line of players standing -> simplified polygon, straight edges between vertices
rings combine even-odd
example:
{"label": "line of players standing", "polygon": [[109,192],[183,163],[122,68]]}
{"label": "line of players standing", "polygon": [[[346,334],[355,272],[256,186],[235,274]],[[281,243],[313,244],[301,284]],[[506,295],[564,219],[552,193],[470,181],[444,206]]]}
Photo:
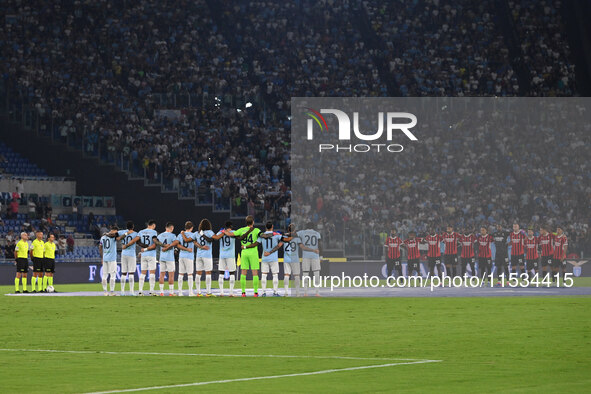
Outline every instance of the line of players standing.
{"label": "line of players standing", "polygon": [[[151,220],[147,222],[147,227],[139,232],[135,232],[133,222],[127,222],[127,230],[119,230],[116,225],[111,226],[111,230],[100,238],[99,251],[102,256],[102,284],[105,295],[114,295],[117,267],[117,241],[121,241],[121,294],[124,294],[125,284],[128,280],[131,295],[135,295],[134,276],[137,268],[136,245],[140,246],[139,252],[141,272],[139,276],[139,295],[143,295],[145,278],[149,279],[149,295],[164,295],[164,278],[168,274],[168,295],[174,295],[175,249],[178,249],[178,295],[183,295],[183,285],[185,274],[188,280],[189,296],[201,296],[201,278],[205,274],[205,296],[209,297],[214,296],[211,289],[213,268],[212,243],[218,240],[220,244],[218,268],[220,272],[219,281],[220,295],[224,296],[224,273],[229,272],[229,295],[233,296],[237,265],[235,247],[235,241],[239,240],[241,249],[240,282],[242,289],[242,296],[246,297],[246,277],[248,269],[252,271],[254,296],[258,298],[259,288],[259,279],[262,288],[262,297],[266,296],[267,274],[272,273],[273,296],[278,296],[278,283],[279,265],[278,250],[283,248],[284,256],[284,296],[288,295],[290,276],[294,279],[295,293],[299,295],[300,283],[300,263],[299,250],[302,250],[301,269],[305,278],[311,271],[318,284],[320,269],[319,246],[320,234],[312,229],[295,231],[295,225],[291,224],[286,234],[275,233],[272,222],[268,222],[264,232],[254,226],[254,217],[247,216],[244,227],[234,230],[231,222],[227,222],[224,227],[215,233],[209,220],[202,219],[196,232],[191,221],[186,222],[183,230],[177,236],[173,233],[174,225],[170,222],[165,225],[165,231],[157,234],[155,221]],[[160,263],[159,292],[154,293],[156,263]],[[110,292],[107,291],[107,279],[110,275]],[[262,248],[262,258],[259,258],[258,245]],[[308,295],[306,286],[303,294]],[[157,261],[157,247],[160,253]],[[263,275],[259,278],[259,269]],[[319,295],[317,286],[315,295]]]}
{"label": "line of players standing", "polygon": [[[478,235],[467,229],[463,234],[454,231],[453,226],[447,226],[446,231],[439,235],[433,228],[426,237],[419,238],[414,231],[410,231],[405,241],[396,235],[396,229],[392,229],[385,242],[387,274],[402,275],[401,248],[407,251],[407,276],[415,272],[420,276],[420,244],[428,244],[427,258],[429,275],[434,276],[436,267],[439,275],[458,276],[457,264],[460,263],[461,276],[465,276],[469,265],[472,275],[478,275],[475,264],[477,258],[481,276],[487,276],[493,273],[492,245],[496,246],[494,264],[496,276],[500,279],[502,273],[507,280],[509,273],[524,274],[529,278],[533,271],[543,278],[548,274],[555,280],[559,272],[566,275],[566,255],[568,241],[561,226],[557,226],[555,233],[551,233],[546,225],[540,226],[540,235],[535,236],[532,226],[525,233],[516,222],[511,232],[505,230],[499,223],[493,235],[489,234],[486,226],[482,226]],[[441,244],[445,245],[442,253]]]}

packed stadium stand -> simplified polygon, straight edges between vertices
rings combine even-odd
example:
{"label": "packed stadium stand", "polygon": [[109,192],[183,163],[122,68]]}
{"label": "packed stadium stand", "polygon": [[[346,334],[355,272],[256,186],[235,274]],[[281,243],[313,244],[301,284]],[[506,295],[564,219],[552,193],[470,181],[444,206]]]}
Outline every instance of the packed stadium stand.
{"label": "packed stadium stand", "polygon": [[[504,0],[468,1],[428,0],[380,2],[376,1],[269,1],[259,2],[187,0],[139,1],[134,3],[97,1],[6,1],[1,6],[5,19],[0,28],[0,73],[8,116],[53,141],[115,165],[132,179],[140,178],[162,190],[236,217],[252,212],[285,228],[290,216],[290,97],[303,96],[570,96],[578,94],[573,50],[565,30],[564,4],[558,1]],[[575,244],[589,251],[589,205],[591,169],[579,160],[565,160],[570,155],[585,156],[585,147],[561,143],[562,136],[551,136],[551,131],[523,130],[518,136],[520,144],[534,147],[554,137],[558,142],[543,161],[531,154],[514,155],[507,146],[488,152],[477,150],[486,142],[474,126],[455,129],[452,139],[442,144],[436,138],[416,149],[424,160],[402,163],[420,172],[445,163],[436,179],[391,180],[393,202],[378,198],[379,204],[396,204],[397,226],[424,231],[430,225],[440,226],[452,218],[446,212],[462,209],[463,217],[457,225],[471,225],[491,218],[506,223],[519,219],[525,224],[552,217],[564,223]],[[344,223],[328,223],[320,211],[314,218],[319,228],[331,234],[334,246],[343,248]],[[366,237],[374,237],[393,222],[390,218],[366,218]],[[477,202],[484,193],[494,202],[482,208]],[[539,197],[540,190],[566,190],[569,196],[558,192]],[[426,211],[438,213],[431,221],[425,220]],[[10,169],[26,167],[11,160]],[[328,198],[318,186],[318,199]],[[446,190],[446,196],[437,196],[434,190]],[[477,166],[485,158],[489,166]]]}

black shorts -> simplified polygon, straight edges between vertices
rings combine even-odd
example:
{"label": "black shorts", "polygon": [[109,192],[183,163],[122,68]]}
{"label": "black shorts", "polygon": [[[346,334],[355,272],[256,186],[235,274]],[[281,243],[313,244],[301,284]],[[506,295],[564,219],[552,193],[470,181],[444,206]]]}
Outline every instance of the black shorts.
{"label": "black shorts", "polygon": [[482,267],[486,267],[490,268],[491,264],[492,263],[491,258],[481,257],[478,258],[479,266]]}
{"label": "black shorts", "polygon": [[54,273],[55,271],[55,259],[48,258],[44,258],[43,265],[43,271],[49,273]]}
{"label": "black shorts", "polygon": [[512,267],[521,266],[525,263],[524,262],[523,256],[517,255],[512,255],[511,258],[511,263]]}
{"label": "black shorts", "polygon": [[391,259],[387,257],[386,258],[386,262],[387,274],[388,276],[392,275],[392,272],[395,268],[401,272],[401,264],[400,259]]}
{"label": "black shorts", "polygon": [[526,261],[527,265],[527,269],[536,269],[536,271],[539,267],[539,260],[537,259],[527,259]]}
{"label": "black shorts", "polygon": [[400,258],[395,259],[391,259],[387,257],[386,260],[386,264],[389,266],[391,266],[399,268],[401,265],[401,263]]}
{"label": "black shorts", "polygon": [[441,257],[427,257],[429,266],[433,266],[437,264],[441,264]]}
{"label": "black shorts", "polygon": [[457,264],[457,255],[453,255],[449,254],[450,255],[444,255],[444,263],[446,266],[449,265],[453,265]]}
{"label": "black shorts", "polygon": [[566,268],[566,260],[561,261],[560,259],[554,259],[553,257],[552,262],[552,267],[556,268],[560,268],[561,266],[565,268]]}
{"label": "black shorts", "polygon": [[420,260],[418,259],[408,259],[407,264],[407,269],[408,273],[410,273],[414,270],[416,270],[420,275]]}
{"label": "black shorts", "polygon": [[16,268],[17,272],[22,273],[27,273],[28,271],[28,259],[26,258],[17,258],[16,263],[17,263]]}
{"label": "black shorts", "polygon": [[44,258],[32,257],[33,265],[33,271],[36,272],[43,272]]}
{"label": "black shorts", "polygon": [[541,263],[542,267],[551,266],[553,261],[552,256],[542,256],[541,259]]}
{"label": "black shorts", "polygon": [[475,258],[473,257],[462,257],[461,260],[462,265],[465,264],[474,264],[475,260]]}
{"label": "black shorts", "polygon": [[506,266],[508,263],[508,256],[506,255],[496,254],[495,257],[495,265],[498,267],[502,266]]}

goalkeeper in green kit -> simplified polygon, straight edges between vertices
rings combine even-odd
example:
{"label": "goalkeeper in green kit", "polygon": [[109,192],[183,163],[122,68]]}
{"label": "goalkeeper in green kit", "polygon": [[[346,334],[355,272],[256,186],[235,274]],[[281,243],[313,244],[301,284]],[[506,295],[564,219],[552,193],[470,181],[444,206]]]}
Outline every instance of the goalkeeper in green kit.
{"label": "goalkeeper in green kit", "polygon": [[237,239],[241,241],[241,253],[240,257],[241,263],[241,275],[240,280],[242,291],[242,297],[246,297],[246,277],[248,269],[252,270],[253,278],[254,297],[258,297],[259,278],[258,271],[260,267],[258,248],[251,248],[245,249],[245,246],[254,243],[256,243],[260,233],[260,229],[254,227],[254,218],[250,215],[246,217],[246,226],[234,231],[224,230],[224,233],[229,236],[233,236]]}

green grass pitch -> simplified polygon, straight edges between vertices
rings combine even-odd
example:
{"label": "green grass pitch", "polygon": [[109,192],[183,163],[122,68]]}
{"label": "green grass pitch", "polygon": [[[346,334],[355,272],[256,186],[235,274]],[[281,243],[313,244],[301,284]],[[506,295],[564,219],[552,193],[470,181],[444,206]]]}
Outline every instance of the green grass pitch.
{"label": "green grass pitch", "polygon": [[[78,393],[190,384],[198,382],[227,381],[198,386],[168,387],[138,392],[176,393],[201,392],[337,392],[341,393],[408,392],[588,392],[591,382],[591,297],[405,298],[256,298],[120,297],[0,297],[0,338],[0,391],[4,393]],[[145,354],[136,353],[169,353],[235,355],[276,355],[305,356],[300,358],[243,357]],[[59,291],[101,290],[100,285],[59,285]],[[5,349],[38,349],[76,351],[81,353],[62,353],[11,351]],[[318,374],[307,373],[385,364],[401,364],[377,368],[354,369]],[[399,360],[377,360],[382,359],[442,360],[434,363],[404,364]],[[239,381],[230,380],[291,374],[295,376]],[[12,286],[1,286],[0,293],[13,291]],[[334,356],[358,357],[364,359],[347,359]]]}

